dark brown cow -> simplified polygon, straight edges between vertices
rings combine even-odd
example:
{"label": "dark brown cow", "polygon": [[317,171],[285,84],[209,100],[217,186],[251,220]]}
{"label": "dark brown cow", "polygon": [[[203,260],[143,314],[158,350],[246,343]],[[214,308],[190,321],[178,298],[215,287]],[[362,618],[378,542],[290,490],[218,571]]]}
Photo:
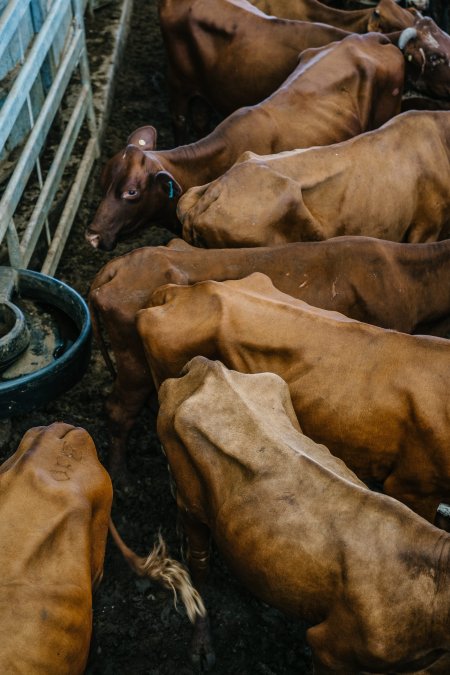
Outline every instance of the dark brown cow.
{"label": "dark brown cow", "polygon": [[267,604],[308,621],[307,639],[312,649],[316,675],[408,672],[436,664],[442,655],[450,656],[449,613],[450,538],[394,499],[370,491],[338,458],[300,432],[286,384],[274,374],[244,375],[226,369],[222,364],[197,357],[187,365],[181,378],[167,381],[161,386],[158,429],[177,489],[177,504],[188,535],[190,564],[194,578],[204,581],[208,568],[210,535],[233,572],[247,588]]}
{"label": "dark brown cow", "polygon": [[[244,0],[180,0],[162,0],[159,4],[159,20],[168,58],[168,80],[176,144],[185,141],[185,131],[190,101],[199,98],[209,103],[222,115],[226,116],[243,106],[256,104],[273,93],[296,67],[299,53],[310,47],[320,47],[347,36],[348,32],[328,25],[286,20],[267,16]],[[409,24],[400,27],[405,29]]]}
{"label": "dark brown cow", "polygon": [[439,28],[431,18],[426,17],[416,20],[413,26],[404,30],[401,35],[398,43],[406,58],[408,65],[408,75],[413,81],[416,88],[432,96],[444,99],[450,99],[450,36]]}
{"label": "dark brown cow", "polygon": [[450,99],[438,99],[427,96],[418,92],[410,91],[403,95],[401,108],[402,112],[413,110],[441,110],[450,111]]}
{"label": "dark brown cow", "polygon": [[56,423],[49,426],[30,429],[23,438],[17,450],[0,468],[0,553],[2,578],[0,588],[0,672],[5,675],[15,673],[42,675],[75,675],[84,673],[88,655],[92,626],[92,591],[101,581],[112,496],[112,488],[109,476],[98,460],[94,443],[86,430],[62,423]]}
{"label": "dark brown cow", "polygon": [[183,224],[183,238],[191,243],[209,247],[251,246],[280,244],[295,241],[318,240],[340,235],[363,235],[414,243],[431,241],[450,235],[450,112],[412,112],[397,116],[381,128],[337,144],[264,156],[245,153],[233,167],[211,183],[190,189],[178,203],[178,215]]}
{"label": "dark brown cow", "polygon": [[150,247],[139,249],[109,262],[98,274],[92,282],[89,300],[95,335],[102,346],[98,319],[106,330],[115,358],[117,370],[112,393],[108,397],[106,407],[111,440],[109,460],[112,473],[118,478],[125,472],[125,450],[128,434],[152,389],[148,367],[135,324],[136,313],[148,305],[153,292],[164,283],[192,284],[207,279],[221,280],[242,278],[255,271],[265,272],[281,291],[317,306],[341,312],[356,319],[406,332],[431,332],[444,335],[447,326],[438,324],[450,317],[450,240],[434,244],[399,244],[361,237],[342,237],[321,242],[294,244],[270,248],[222,250],[203,250],[191,247],[180,240],[173,240],[168,247]]}
{"label": "dark brown cow", "polygon": [[138,312],[136,322],[156,385],[177,374],[195,354],[221,360],[228,367],[246,373],[275,372],[288,382],[294,407],[305,433],[319,443],[323,443],[364,481],[375,481],[383,485],[386,493],[395,497],[429,520],[433,520],[438,504],[450,501],[450,344],[447,339],[425,336],[413,336],[360,323],[338,313],[312,307],[275,289],[267,276],[258,273],[237,281],[204,281],[191,286],[166,285],[157,290],[152,297],[153,307]]}
{"label": "dark brown cow", "polygon": [[165,224],[174,227],[179,226],[176,216],[176,204],[181,193],[190,187],[208,182],[225,172],[246,149],[264,155],[294,148],[328,144],[346,139],[381,125],[400,110],[404,70],[402,53],[381,34],[372,33],[365,35],[351,35],[344,40],[320,49],[307,50],[301,54],[299,66],[278,90],[259,105],[238,110],[223,122],[207,137],[196,143],[164,151],[155,152],[156,132],[153,127],[141,127],[130,136],[127,147],[109,161],[103,173],[104,197],[86,234],[87,240],[95,247],[112,249],[120,232],[128,232],[154,218],[166,218]]}

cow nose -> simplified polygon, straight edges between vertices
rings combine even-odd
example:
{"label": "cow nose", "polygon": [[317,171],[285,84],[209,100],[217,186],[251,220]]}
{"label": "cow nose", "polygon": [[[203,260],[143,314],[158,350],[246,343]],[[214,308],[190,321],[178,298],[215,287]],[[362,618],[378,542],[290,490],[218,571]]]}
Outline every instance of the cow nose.
{"label": "cow nose", "polygon": [[99,247],[100,243],[100,235],[98,234],[94,234],[87,232],[86,231],[85,237],[88,242],[96,249]]}

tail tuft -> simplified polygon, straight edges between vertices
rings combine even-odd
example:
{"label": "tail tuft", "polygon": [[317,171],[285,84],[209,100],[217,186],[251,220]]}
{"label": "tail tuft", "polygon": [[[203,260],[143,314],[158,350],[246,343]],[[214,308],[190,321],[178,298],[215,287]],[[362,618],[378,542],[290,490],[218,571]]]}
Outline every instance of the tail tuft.
{"label": "tail tuft", "polygon": [[198,591],[194,588],[189,574],[185,566],[168,556],[166,544],[160,533],[158,537],[158,541],[151,552],[146,558],[138,556],[125,545],[111,519],[109,525],[110,532],[117,546],[128,563],[135,573],[159,583],[166,588],[172,591],[174,595],[174,604],[176,608],[179,595],[185,607],[189,619],[193,624],[198,617],[206,617],[206,611],[203,601]]}

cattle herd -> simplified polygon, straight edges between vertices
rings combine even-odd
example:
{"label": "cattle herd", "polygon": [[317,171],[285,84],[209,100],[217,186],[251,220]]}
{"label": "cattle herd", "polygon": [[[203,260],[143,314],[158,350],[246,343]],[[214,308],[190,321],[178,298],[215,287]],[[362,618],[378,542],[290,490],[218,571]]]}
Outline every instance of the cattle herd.
{"label": "cattle herd", "polygon": [[[168,463],[187,544],[188,570],[168,556],[162,539],[147,558],[139,558],[125,545],[110,518],[112,485],[87,431],[61,422],[28,430],[16,452],[0,467],[2,572],[0,673],[71,675],[85,672],[92,627],[92,592],[101,580],[108,529],[131,568],[175,591],[193,624],[191,659],[201,671],[213,667],[215,658],[202,591],[207,583],[211,539],[235,576],[263,602],[307,621],[315,675],[378,673],[450,674],[450,394],[450,111],[450,37],[428,16],[420,14],[427,2],[338,3],[312,0],[159,0],[159,20],[166,50],[175,148],[156,151],[157,131],[152,125],[131,130],[125,147],[107,163],[102,172],[103,197],[85,237],[94,248],[112,250],[118,239],[156,221],[177,235],[167,246],[138,248],[107,263],[92,281],[89,298],[94,335],[115,381],[105,405],[110,439],[108,468],[114,482],[129,481],[126,458],[129,434],[153,390],[159,397],[158,436]],[[207,135],[212,112],[224,119]],[[199,139],[183,146],[188,130]]]}

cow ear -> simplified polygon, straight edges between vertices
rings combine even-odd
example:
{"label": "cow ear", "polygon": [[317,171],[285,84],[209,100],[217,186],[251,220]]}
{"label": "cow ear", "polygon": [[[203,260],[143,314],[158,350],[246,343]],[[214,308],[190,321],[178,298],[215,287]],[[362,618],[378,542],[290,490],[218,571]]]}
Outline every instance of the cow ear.
{"label": "cow ear", "polygon": [[112,182],[112,163],[110,159],[103,168],[101,172],[100,179],[100,184],[102,189],[105,194]]}
{"label": "cow ear", "polygon": [[156,129],[152,126],[145,126],[139,128],[132,133],[129,137],[127,141],[127,145],[134,145],[138,147],[142,150],[149,151],[156,149],[157,133]]}
{"label": "cow ear", "polygon": [[154,180],[155,184],[159,186],[167,196],[170,199],[176,198],[180,196],[182,192],[182,188],[179,184],[169,172],[165,171],[160,171],[154,175]]}

